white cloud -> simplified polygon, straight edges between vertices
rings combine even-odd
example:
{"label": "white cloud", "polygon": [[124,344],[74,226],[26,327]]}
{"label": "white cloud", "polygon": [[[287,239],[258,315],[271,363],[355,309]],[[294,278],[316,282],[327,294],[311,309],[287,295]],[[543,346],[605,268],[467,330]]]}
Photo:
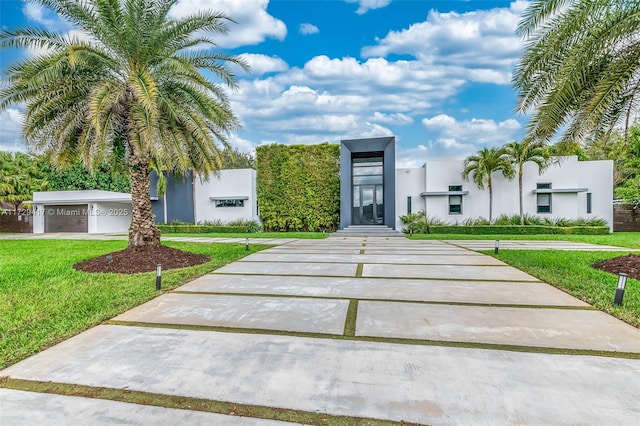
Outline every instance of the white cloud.
{"label": "white cloud", "polygon": [[363,47],[361,54],[365,57],[385,57],[391,54],[408,54],[425,64],[454,67],[466,72],[466,78],[472,81],[502,84],[510,84],[512,68],[519,58],[523,43],[514,33],[526,2],[516,1],[508,8],[499,8],[458,13],[454,12],[442,13],[434,10],[430,11],[425,21],[414,24],[400,31],[390,31],[383,39],[378,39],[376,45]]}
{"label": "white cloud", "polygon": [[358,3],[359,7],[355,12],[360,15],[365,14],[369,10],[377,9],[385,7],[391,3],[391,0],[346,0],[347,3]]}
{"label": "white cloud", "polygon": [[304,35],[307,35],[319,33],[319,28],[316,26],[312,24],[308,23],[302,23],[299,28],[299,32]]}
{"label": "white cloud", "polygon": [[403,148],[401,144],[396,144],[396,168],[416,168],[422,166],[430,156],[430,150],[425,144],[420,144],[412,148]]}
{"label": "white cloud", "polygon": [[404,125],[413,123],[413,118],[405,114],[401,113],[395,113],[387,114],[376,111],[369,118],[370,121],[392,124]]}
{"label": "white cloud", "polygon": [[286,62],[276,56],[270,56],[259,54],[244,53],[239,56],[245,60],[250,65],[252,74],[256,75],[260,75],[271,72],[280,72],[285,71],[289,68]]}
{"label": "white cloud", "polygon": [[287,33],[286,25],[280,20],[268,14],[266,10],[270,0],[179,0],[171,9],[171,17],[182,17],[206,10],[212,10],[223,12],[238,23],[229,23],[229,34],[225,36],[214,36],[214,40],[220,47],[231,48],[241,46],[258,44],[269,38],[283,40]]}
{"label": "white cloud", "polygon": [[241,152],[246,152],[250,153],[255,154],[255,149],[257,144],[247,139],[242,138],[236,134],[232,134],[229,138],[228,141],[231,146]]}
{"label": "white cloud", "polygon": [[0,113],[0,150],[5,151],[25,151],[25,147],[22,143],[21,132],[24,119],[24,114],[20,111],[14,108],[8,108]]}
{"label": "white cloud", "polygon": [[69,29],[68,24],[56,14],[43,6],[26,0],[22,9],[25,16],[28,20],[41,24],[49,30],[61,31],[59,30]]}
{"label": "white cloud", "polygon": [[443,154],[463,157],[483,147],[500,146],[514,139],[515,135],[521,128],[520,123],[514,119],[508,119],[500,122],[490,119],[475,119],[460,121],[446,114],[440,114],[433,117],[421,120],[423,125],[431,137],[429,144],[430,148]]}

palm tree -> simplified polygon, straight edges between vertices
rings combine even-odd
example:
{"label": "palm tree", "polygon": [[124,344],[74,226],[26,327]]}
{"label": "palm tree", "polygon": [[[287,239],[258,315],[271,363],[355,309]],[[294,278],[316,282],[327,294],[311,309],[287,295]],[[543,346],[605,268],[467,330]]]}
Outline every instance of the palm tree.
{"label": "palm tree", "polygon": [[37,167],[33,157],[23,153],[18,152],[16,153],[0,152],[0,200],[11,205],[16,213],[24,202],[32,199],[34,191],[40,191],[45,189],[48,184],[44,175]]}
{"label": "palm tree", "polygon": [[470,176],[479,189],[484,189],[486,182],[489,192],[489,222],[492,223],[492,207],[493,195],[492,174],[499,171],[506,179],[512,179],[514,175],[514,171],[512,165],[508,160],[504,148],[482,148],[477,154],[467,157],[464,161],[464,168],[461,175],[464,180],[468,181]]}
{"label": "palm tree", "polygon": [[[226,135],[238,126],[223,87],[235,87],[234,76],[225,64],[234,63],[246,69],[247,65],[239,58],[212,52],[213,41],[205,36],[206,31],[226,35],[228,17],[212,10],[179,19],[171,19],[168,13],[177,0],[34,0],[39,4],[51,8],[79,30],[82,36],[63,36],[41,28],[27,28],[0,32],[0,47],[40,47],[47,52],[13,65],[8,69],[8,85],[0,91],[0,111],[10,104],[25,103],[25,120],[23,132],[28,146],[36,151],[49,151],[55,163],[64,163],[79,156],[89,168],[103,163],[118,146],[124,146],[131,180],[132,222],[129,231],[129,247],[139,249],[160,244],[160,234],[154,223],[150,200],[149,168],[182,172],[189,170],[206,173],[220,169],[222,157],[216,142],[227,148]],[[217,82],[209,80],[201,73],[206,70],[212,73]]]}
{"label": "palm tree", "polygon": [[619,0],[534,0],[525,12],[517,30],[526,43],[524,53],[516,69],[513,82],[519,93],[517,110],[521,112],[534,111],[528,126],[529,136],[539,140],[547,140],[562,131],[562,141],[581,141],[592,132],[612,129],[615,125],[624,125],[626,138],[631,118],[638,109],[638,94],[640,87],[640,7],[639,1]]}
{"label": "palm tree", "polygon": [[522,187],[523,173],[523,165],[527,162],[534,162],[538,167],[539,174],[550,165],[550,155],[544,143],[527,138],[520,142],[514,141],[505,145],[504,147],[506,158],[511,164],[517,168],[519,191],[519,203],[520,223],[524,226],[523,199],[523,191]]}

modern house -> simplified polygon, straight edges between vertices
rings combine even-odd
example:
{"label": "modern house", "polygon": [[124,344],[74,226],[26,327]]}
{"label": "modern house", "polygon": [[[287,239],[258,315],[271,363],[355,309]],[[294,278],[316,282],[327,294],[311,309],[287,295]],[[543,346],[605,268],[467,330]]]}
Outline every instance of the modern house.
{"label": "modern house", "polygon": [[104,233],[127,232],[131,219],[131,194],[98,190],[83,190],[81,191],[63,191],[33,192],[33,233],[77,232],[96,233]]}
{"label": "modern house", "polygon": [[[489,216],[489,193],[462,179],[463,161],[428,161],[420,168],[395,168],[395,137],[342,140],[340,150],[340,230],[355,225],[370,225],[402,230],[401,215],[423,211],[430,217],[451,223],[462,223],[465,219]],[[540,174],[535,163],[525,163],[523,178],[523,211],[533,216],[571,219],[595,217],[606,220],[613,231],[613,161],[580,161],[575,156],[561,158]],[[183,222],[190,223],[244,221],[259,221],[256,171],[252,169],[221,170],[207,178],[191,174],[181,177],[168,176],[165,193],[157,194],[157,175],[151,175],[151,191],[152,207],[157,223]],[[33,232],[86,232],[91,233],[126,232],[131,219],[131,194],[102,191],[56,191],[34,193]],[[508,180],[497,172],[493,177],[493,217],[519,214],[518,179]]]}
{"label": "modern house", "polygon": [[[535,163],[525,163],[523,171],[523,213],[533,216],[572,219],[583,218],[598,218],[606,220],[612,231],[613,217],[613,162],[609,160],[603,161],[579,161],[576,156],[559,157],[557,162],[540,174]],[[424,211],[428,216],[452,223],[460,223],[469,218],[489,218],[489,189],[480,189],[472,181],[464,181],[461,177],[463,161],[428,161],[420,168],[396,169],[396,226],[401,227],[400,215]],[[508,181],[498,172],[492,176],[493,190],[493,219],[503,214],[511,216],[519,214],[519,198],[518,177]]]}
{"label": "modern house", "polygon": [[[343,140],[341,144],[340,172],[341,188],[341,229],[354,225],[387,225],[390,229],[402,229],[401,215],[423,211],[429,216],[445,222],[460,223],[469,218],[489,217],[489,194],[487,189],[479,189],[474,183],[462,180],[463,161],[427,161],[422,167],[395,169],[395,137]],[[523,212],[534,216],[572,219],[597,217],[606,220],[612,231],[613,217],[613,161],[578,161],[576,156],[558,158],[554,164],[540,174],[535,163],[525,163],[523,173]],[[519,214],[519,198],[518,179],[508,180],[497,172],[492,176],[493,186],[493,217]]]}

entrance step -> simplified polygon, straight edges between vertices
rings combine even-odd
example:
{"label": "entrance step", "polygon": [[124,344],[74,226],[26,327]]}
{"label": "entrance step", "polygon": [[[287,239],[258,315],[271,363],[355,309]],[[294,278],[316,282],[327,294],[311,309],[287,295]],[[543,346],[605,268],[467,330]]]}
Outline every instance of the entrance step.
{"label": "entrance step", "polygon": [[405,237],[405,234],[397,230],[394,230],[385,225],[352,225],[332,233],[331,236],[340,237]]}

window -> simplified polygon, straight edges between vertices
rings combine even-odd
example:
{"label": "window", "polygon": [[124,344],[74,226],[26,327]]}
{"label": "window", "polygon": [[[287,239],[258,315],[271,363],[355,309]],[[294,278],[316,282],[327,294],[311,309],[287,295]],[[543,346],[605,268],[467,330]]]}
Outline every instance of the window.
{"label": "window", "polygon": [[407,214],[411,214],[412,211],[412,207],[411,202],[412,204],[412,199],[409,195],[409,197],[407,197]]}
{"label": "window", "polygon": [[460,195],[449,195],[449,214],[462,214],[462,196]]}
{"label": "window", "polygon": [[244,207],[244,200],[242,199],[224,199],[220,200],[215,200],[215,207]]}
{"label": "window", "polygon": [[549,193],[544,193],[540,194],[537,194],[537,213],[551,213],[551,194]]}
{"label": "window", "polygon": [[449,187],[449,191],[452,192],[458,192],[462,191],[462,185],[450,185]]}
{"label": "window", "polygon": [[586,205],[587,210],[587,214],[591,214],[592,212],[592,193],[587,193],[586,195],[587,207]]}
{"label": "window", "polygon": [[[537,213],[551,213],[551,199],[552,193],[537,193]],[[537,183],[537,189],[551,189],[551,183]]]}

